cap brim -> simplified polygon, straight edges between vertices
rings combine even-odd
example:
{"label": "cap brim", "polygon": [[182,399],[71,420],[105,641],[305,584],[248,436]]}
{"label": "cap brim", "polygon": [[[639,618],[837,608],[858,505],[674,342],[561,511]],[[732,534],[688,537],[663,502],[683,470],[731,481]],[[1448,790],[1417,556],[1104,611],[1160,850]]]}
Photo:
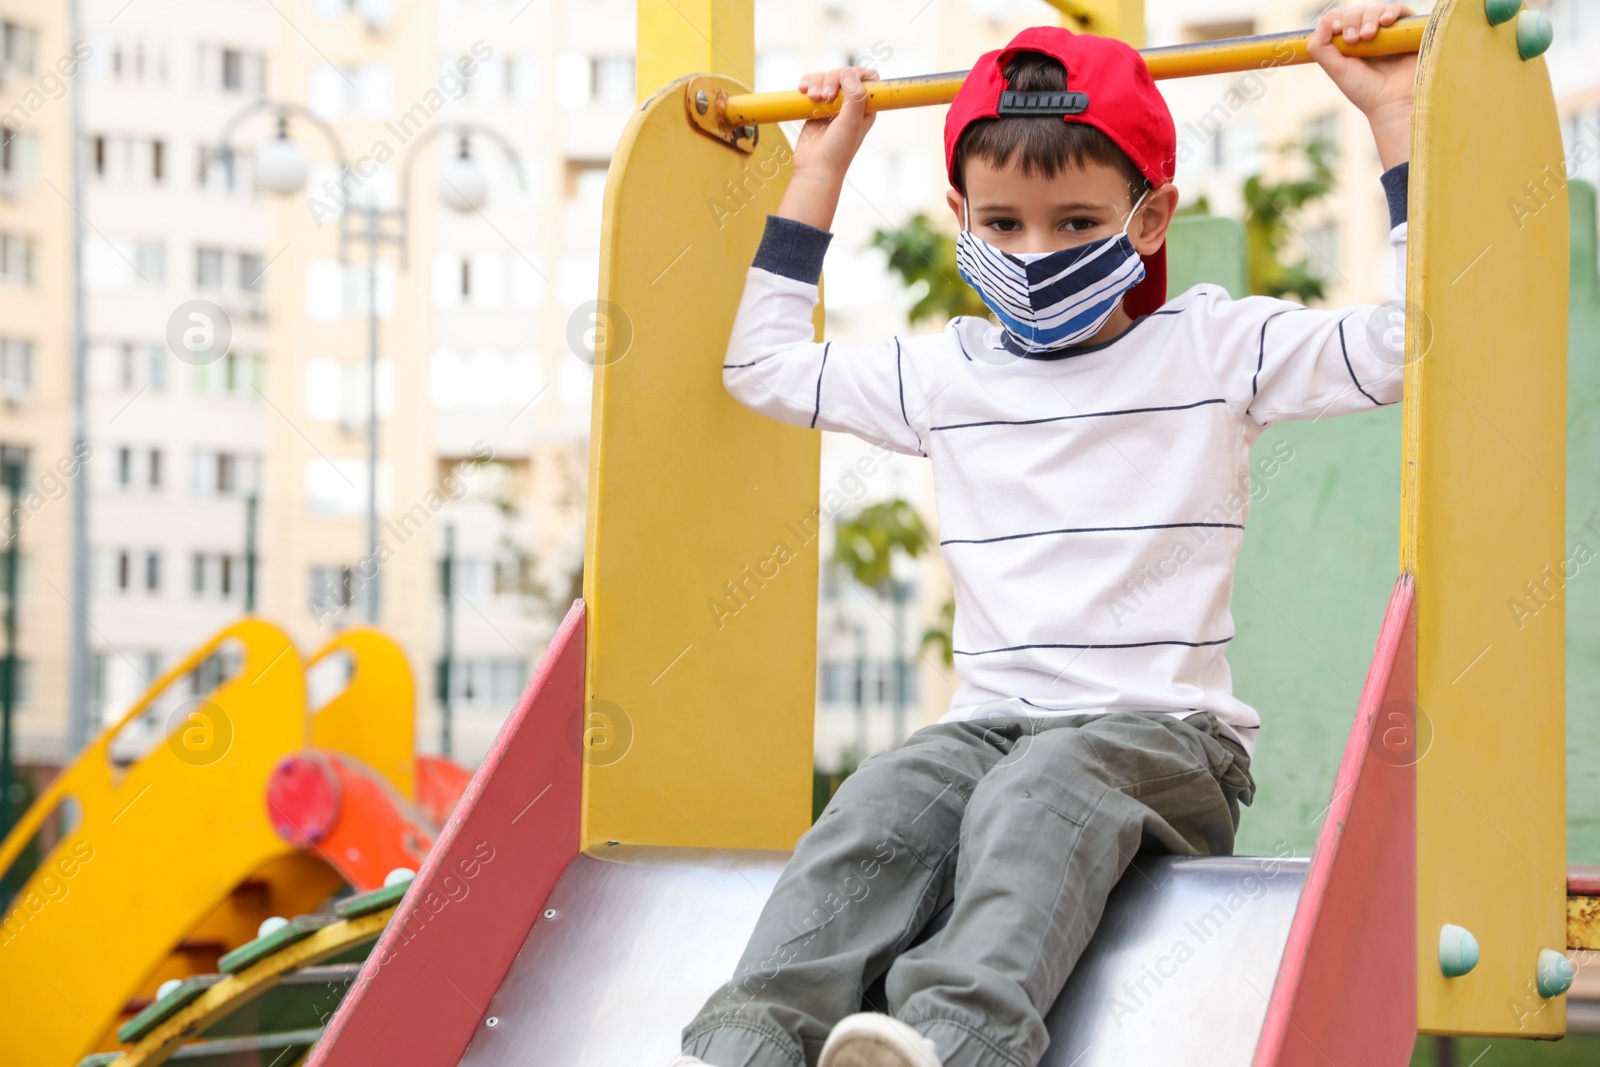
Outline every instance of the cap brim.
{"label": "cap brim", "polygon": [[1124,307],[1130,317],[1135,318],[1152,313],[1161,307],[1167,300],[1166,246],[1164,242],[1155,253],[1141,257],[1145,270],[1145,277],[1129,291],[1124,300]]}

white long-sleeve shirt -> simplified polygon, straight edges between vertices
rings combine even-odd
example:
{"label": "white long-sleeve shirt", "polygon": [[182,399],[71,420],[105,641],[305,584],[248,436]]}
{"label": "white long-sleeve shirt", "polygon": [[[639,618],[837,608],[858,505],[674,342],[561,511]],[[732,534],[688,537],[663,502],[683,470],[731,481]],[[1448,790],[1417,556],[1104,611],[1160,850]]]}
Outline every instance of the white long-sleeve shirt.
{"label": "white long-sleeve shirt", "polygon": [[[850,347],[812,340],[818,287],[781,247],[799,225],[775,219],[747,283],[725,359],[724,382],[732,395],[750,408],[787,423],[846,433],[932,460],[941,546],[955,589],[954,660],[962,684],[942,722],[990,714],[1052,715],[1136,711],[1186,715],[1210,710],[1251,752],[1260,722],[1256,712],[1233,695],[1226,650],[1235,632],[1230,610],[1234,568],[1249,510],[1250,449],[1266,426],[1281,419],[1318,419],[1401,399],[1400,305],[1318,310],[1267,297],[1232,299],[1217,285],[1196,285],[1104,344],[1077,346],[1054,358],[1018,358],[1006,349],[1001,331],[982,318],[958,318],[939,334],[892,338],[882,346]],[[1405,223],[1391,230],[1402,295]]]}

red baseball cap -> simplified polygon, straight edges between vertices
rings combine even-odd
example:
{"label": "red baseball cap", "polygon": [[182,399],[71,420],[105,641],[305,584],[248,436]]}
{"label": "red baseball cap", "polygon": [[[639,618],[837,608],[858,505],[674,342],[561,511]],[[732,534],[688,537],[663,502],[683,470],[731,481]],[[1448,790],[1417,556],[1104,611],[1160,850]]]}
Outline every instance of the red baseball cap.
{"label": "red baseball cap", "polygon": [[[1172,116],[1139,51],[1113,38],[1075,34],[1065,28],[1044,26],[1023,30],[1004,49],[980,55],[948,109],[945,126],[945,151],[948,177],[953,187],[960,187],[954,164],[956,147],[964,130],[975,121],[1000,117],[1006,85],[1003,70],[1018,53],[1035,52],[1058,59],[1066,70],[1066,94],[1027,94],[1031,98],[1007,100],[1007,114],[1060,115],[1064,121],[1090,124],[1111,139],[1155,187],[1170,182],[1175,174],[1176,138]],[[1123,303],[1131,316],[1147,315],[1166,301],[1166,249],[1164,243],[1154,254],[1142,257],[1147,276],[1127,294]]]}

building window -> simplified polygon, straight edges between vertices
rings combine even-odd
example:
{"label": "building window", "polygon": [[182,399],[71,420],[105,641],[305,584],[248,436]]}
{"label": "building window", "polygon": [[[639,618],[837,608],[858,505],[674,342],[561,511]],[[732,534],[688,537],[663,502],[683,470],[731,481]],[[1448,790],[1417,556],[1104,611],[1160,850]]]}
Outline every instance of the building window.
{"label": "building window", "polygon": [[1303,141],[1307,147],[1318,144],[1323,145],[1323,160],[1331,165],[1338,159],[1340,143],[1340,116],[1338,112],[1329,112],[1305,123],[1303,131]]}
{"label": "building window", "polygon": [[14,190],[30,184],[37,178],[37,141],[31,134],[18,131],[7,125],[0,125],[0,181]]}
{"label": "building window", "polygon": [[197,247],[196,252],[196,267],[195,284],[201,288],[219,288],[223,285],[224,255],[221,249],[205,247]]}
{"label": "building window", "polygon": [[20,403],[28,397],[32,384],[34,347],[32,342],[9,338],[0,338],[0,396],[10,403]]}
{"label": "building window", "polygon": [[23,286],[32,285],[34,278],[34,242],[32,238],[0,232],[0,281],[10,284]]}
{"label": "building window", "polygon": [[237,92],[242,90],[244,86],[244,70],[243,55],[239,51],[231,49],[224,49],[221,53],[221,86],[224,90]]}
{"label": "building window", "polygon": [[165,361],[171,358],[164,347],[147,343],[91,341],[89,355],[92,381],[98,387],[136,390],[146,388],[162,390],[165,384]]}
{"label": "building window", "polygon": [[130,485],[132,480],[131,470],[132,466],[132,449],[123,447],[118,450],[117,482],[119,486],[126,487]]}
{"label": "building window", "polygon": [[[451,698],[455,703],[484,705],[490,707],[507,707],[517,701],[526,685],[528,677],[528,665],[523,659],[498,658],[465,658],[452,660],[451,669]],[[435,693],[443,693],[442,662],[436,663]]]}
{"label": "building window", "polygon": [[161,557],[159,552],[151,551],[146,554],[145,567],[145,589],[150,592],[158,592],[160,587],[160,567]]}
{"label": "building window", "polygon": [[159,489],[162,484],[162,451],[158,449],[150,449],[148,456],[148,486],[152,489]]}
{"label": "building window", "polygon": [[197,75],[200,88],[220,92],[260,94],[265,91],[265,57],[259,53],[233,48],[199,44],[197,56]]}
{"label": "building window", "polygon": [[239,253],[239,287],[244,291],[256,293],[260,292],[262,288],[261,281],[264,273],[263,258],[259,254],[249,253]]}
{"label": "building window", "polygon": [[9,80],[12,75],[31,75],[35,73],[38,44],[38,33],[34,29],[9,21],[0,22],[0,85]]}
{"label": "building window", "polygon": [[231,151],[219,150],[215,144],[203,143],[196,150],[196,183],[199,188],[228,191],[235,189],[235,156]]}
{"label": "building window", "polygon": [[117,588],[121,591],[127,591],[130,585],[130,576],[131,564],[130,553],[124,549],[117,553],[117,565],[116,578]]}
{"label": "building window", "polygon": [[364,609],[368,597],[367,584],[351,566],[343,565],[313,566],[310,570],[310,596],[308,600],[308,608],[319,620],[340,614],[347,609]]}
{"label": "building window", "polygon": [[225,554],[194,553],[191,558],[191,592],[198,600],[213,594],[224,601],[233,596],[237,566],[235,557]]}
{"label": "building window", "polygon": [[821,681],[822,701],[827,704],[844,704],[848,702],[850,682],[853,676],[854,664],[842,661],[828,660],[821,664],[822,677]]}
{"label": "building window", "polygon": [[1305,231],[1305,248],[1306,270],[1310,276],[1321,279],[1328,279],[1340,273],[1340,232],[1338,223],[1329,223]]}
{"label": "building window", "polygon": [[259,458],[253,455],[197,449],[192,453],[192,490],[196,496],[231,496],[244,495],[257,490],[259,475]]}
{"label": "building window", "polygon": [[137,241],[134,246],[136,272],[144,284],[154,286],[165,284],[165,244],[158,241]]}
{"label": "building window", "polygon": [[164,179],[165,169],[165,161],[164,142],[159,139],[153,139],[150,144],[150,177],[152,182],[160,184]]}

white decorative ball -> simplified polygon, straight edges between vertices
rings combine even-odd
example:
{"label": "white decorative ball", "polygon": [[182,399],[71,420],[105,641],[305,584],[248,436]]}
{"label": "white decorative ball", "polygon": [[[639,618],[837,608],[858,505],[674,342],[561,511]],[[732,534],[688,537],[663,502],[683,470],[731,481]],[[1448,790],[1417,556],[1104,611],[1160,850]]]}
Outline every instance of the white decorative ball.
{"label": "white decorative ball", "polygon": [[391,870],[384,879],[384,887],[390,887],[399,884],[410,882],[415,876],[415,872],[410,869],[401,867]]}

